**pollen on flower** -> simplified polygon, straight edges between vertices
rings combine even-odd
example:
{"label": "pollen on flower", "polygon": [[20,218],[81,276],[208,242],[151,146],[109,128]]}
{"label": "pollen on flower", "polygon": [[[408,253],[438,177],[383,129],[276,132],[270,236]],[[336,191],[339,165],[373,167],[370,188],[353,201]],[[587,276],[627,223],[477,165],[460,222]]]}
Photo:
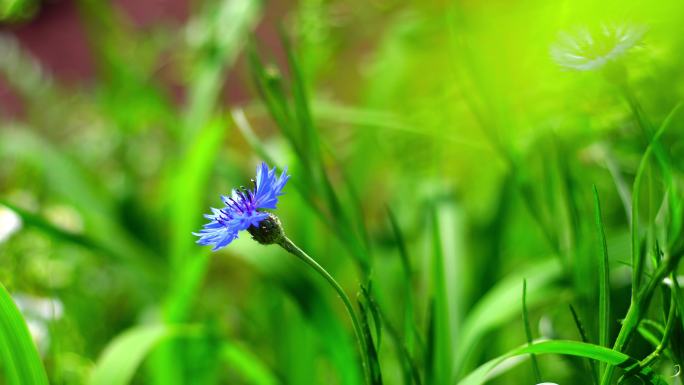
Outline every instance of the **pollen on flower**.
{"label": "pollen on flower", "polygon": [[[286,168],[278,177],[275,167],[271,169],[263,162],[257,167],[256,178],[253,182],[254,186],[251,190],[244,187],[233,189],[230,196],[221,196],[224,207],[219,209],[211,208],[212,213],[204,216],[209,220],[198,233],[192,233],[199,237],[197,243],[203,245],[212,245],[214,251],[226,246],[238,237],[239,232],[250,228],[258,229],[263,221],[274,216],[262,210],[269,209],[275,209],[278,201],[278,197],[283,194],[282,190],[289,179]],[[252,234],[255,239],[262,243],[256,236]]]}

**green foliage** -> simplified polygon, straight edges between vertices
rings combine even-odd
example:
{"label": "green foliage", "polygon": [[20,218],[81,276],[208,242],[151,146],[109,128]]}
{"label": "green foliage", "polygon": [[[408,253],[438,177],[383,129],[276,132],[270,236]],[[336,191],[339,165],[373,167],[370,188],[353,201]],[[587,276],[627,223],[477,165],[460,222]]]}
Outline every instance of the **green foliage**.
{"label": "green foliage", "polygon": [[[460,385],[470,385],[483,384],[492,371],[506,360],[516,356],[528,354],[559,354],[583,357],[603,362],[615,366],[619,366],[629,370],[635,363],[638,367],[638,361],[624,354],[604,347],[573,341],[567,341],[560,340],[556,341],[544,341],[519,348],[513,350],[482,365],[457,384]],[[666,383],[663,379],[654,374],[648,369],[636,370],[632,375],[639,378],[644,383],[657,385]]]}
{"label": "green foliage", "polygon": [[[10,290],[0,286],[0,384],[198,384],[464,385],[554,382],[560,384],[677,383],[670,375],[684,360],[684,306],[679,263],[684,253],[684,115],[683,3],[677,0],[609,2],[426,2],[313,0],[285,3],[250,0],[218,0],[190,3],[188,20],[138,25],[117,2],[82,0],[75,2],[92,57],[94,74],[85,82],[66,80],[8,30],[0,38],[0,76],[22,107],[0,106],[0,279]],[[203,218],[231,188],[248,184],[255,165],[262,160],[293,175],[276,210],[288,237],[297,245],[305,265],[276,246],[261,246],[245,235],[215,254],[194,243]],[[0,19],[61,47],[28,20],[42,17],[40,1],[0,1]],[[587,50],[587,56],[559,63],[557,49]],[[584,33],[611,32],[626,39],[586,39]]]}
{"label": "green foliage", "polygon": [[8,385],[31,384],[39,385],[48,383],[48,379],[26,324],[22,316],[5,287],[0,284],[0,373]]}
{"label": "green foliage", "polygon": [[183,329],[179,327],[171,327],[164,325],[152,325],[148,326],[138,326],[126,331],[112,341],[104,351],[93,369],[88,384],[93,385],[109,384],[114,385],[124,385],[129,384],[137,368],[150,352],[163,340],[183,334]]}

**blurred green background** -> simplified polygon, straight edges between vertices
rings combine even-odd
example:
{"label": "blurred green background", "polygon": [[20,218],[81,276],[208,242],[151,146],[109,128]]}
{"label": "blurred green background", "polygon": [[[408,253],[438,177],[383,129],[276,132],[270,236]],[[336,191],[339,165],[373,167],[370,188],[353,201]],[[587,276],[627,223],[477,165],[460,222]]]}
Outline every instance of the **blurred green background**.
{"label": "blurred green background", "polygon": [[[257,245],[247,234],[215,254],[194,243],[205,212],[234,187],[247,184],[260,160],[293,175],[276,210],[289,237],[326,267],[362,306],[385,384],[455,384],[482,363],[528,341],[522,317],[522,283],[526,279],[531,338],[582,340],[570,304],[589,342],[599,344],[600,236],[596,229],[592,185],[600,197],[609,258],[611,303],[608,332],[612,342],[630,303],[630,232],[634,178],[650,140],[643,135],[644,122],[657,130],[671,113],[671,124],[659,140],[668,156],[670,174],[660,172],[656,161],[646,162],[639,220],[649,272],[658,263],[655,248],[678,243],[680,235],[668,210],[677,206],[684,167],[684,119],[675,108],[684,96],[684,2],[679,0],[635,1],[563,1],[517,0],[475,1],[311,0],[289,1],[225,0],[162,2],[0,0],[0,205],[0,280],[23,313],[51,384],[361,384],[363,380],[350,322],[334,293],[303,265],[278,247]],[[605,71],[571,71],[552,60],[551,48],[566,33],[606,25],[645,26],[645,36],[621,58],[623,81],[616,83]],[[543,380],[563,384],[592,383],[596,373],[584,359],[554,355],[537,357]],[[646,357],[663,334],[668,296],[657,294],[644,325],[625,352],[638,359]],[[682,326],[678,322],[663,356],[654,366],[672,384],[682,357]],[[529,360],[502,369],[492,384],[537,384]]]}

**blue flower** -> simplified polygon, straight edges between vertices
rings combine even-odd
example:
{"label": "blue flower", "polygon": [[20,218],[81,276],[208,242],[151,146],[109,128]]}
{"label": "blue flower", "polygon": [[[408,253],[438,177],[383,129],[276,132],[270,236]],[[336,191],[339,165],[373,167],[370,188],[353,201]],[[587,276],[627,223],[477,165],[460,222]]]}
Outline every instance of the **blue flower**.
{"label": "blue flower", "polygon": [[204,225],[201,231],[193,234],[200,237],[196,242],[201,245],[213,245],[212,251],[215,251],[227,245],[238,237],[238,233],[251,227],[256,227],[265,219],[269,218],[269,213],[261,211],[265,209],[275,209],[279,196],[283,194],[282,190],[290,177],[287,173],[287,167],[278,177],[275,167],[270,170],[266,164],[262,162],[256,169],[256,178],[253,189],[241,188],[232,190],[231,196],[220,196],[225,206],[221,209],[211,208],[212,214],[204,215],[210,222]]}

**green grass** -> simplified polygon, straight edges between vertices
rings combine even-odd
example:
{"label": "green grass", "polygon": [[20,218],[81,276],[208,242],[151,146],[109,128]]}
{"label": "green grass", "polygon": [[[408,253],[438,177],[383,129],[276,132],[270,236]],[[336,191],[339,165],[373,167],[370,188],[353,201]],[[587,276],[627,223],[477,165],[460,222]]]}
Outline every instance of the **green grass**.
{"label": "green grass", "polygon": [[[190,20],[137,26],[116,3],[78,0],[78,15],[93,56],[94,78],[84,83],[66,81],[9,34],[0,36],[0,75],[23,104],[22,113],[11,115],[0,105],[0,235],[9,209],[23,220],[20,228],[0,243],[0,384],[239,384],[424,385],[625,383],[676,384],[675,369],[684,364],[684,304],[679,263],[683,255],[684,115],[683,5],[677,0],[616,2],[385,2],[303,0],[285,4],[252,0],[214,0],[190,5]],[[219,196],[248,183],[261,160],[292,175],[276,210],[299,261],[280,247],[259,245],[246,234],[216,253],[194,243],[205,213],[221,204]],[[647,25],[648,33],[616,60],[587,71],[575,71],[550,53],[564,31],[572,35],[584,25],[594,32],[602,25]],[[15,1],[0,7],[0,20],[14,22],[39,15],[34,1]]]}

